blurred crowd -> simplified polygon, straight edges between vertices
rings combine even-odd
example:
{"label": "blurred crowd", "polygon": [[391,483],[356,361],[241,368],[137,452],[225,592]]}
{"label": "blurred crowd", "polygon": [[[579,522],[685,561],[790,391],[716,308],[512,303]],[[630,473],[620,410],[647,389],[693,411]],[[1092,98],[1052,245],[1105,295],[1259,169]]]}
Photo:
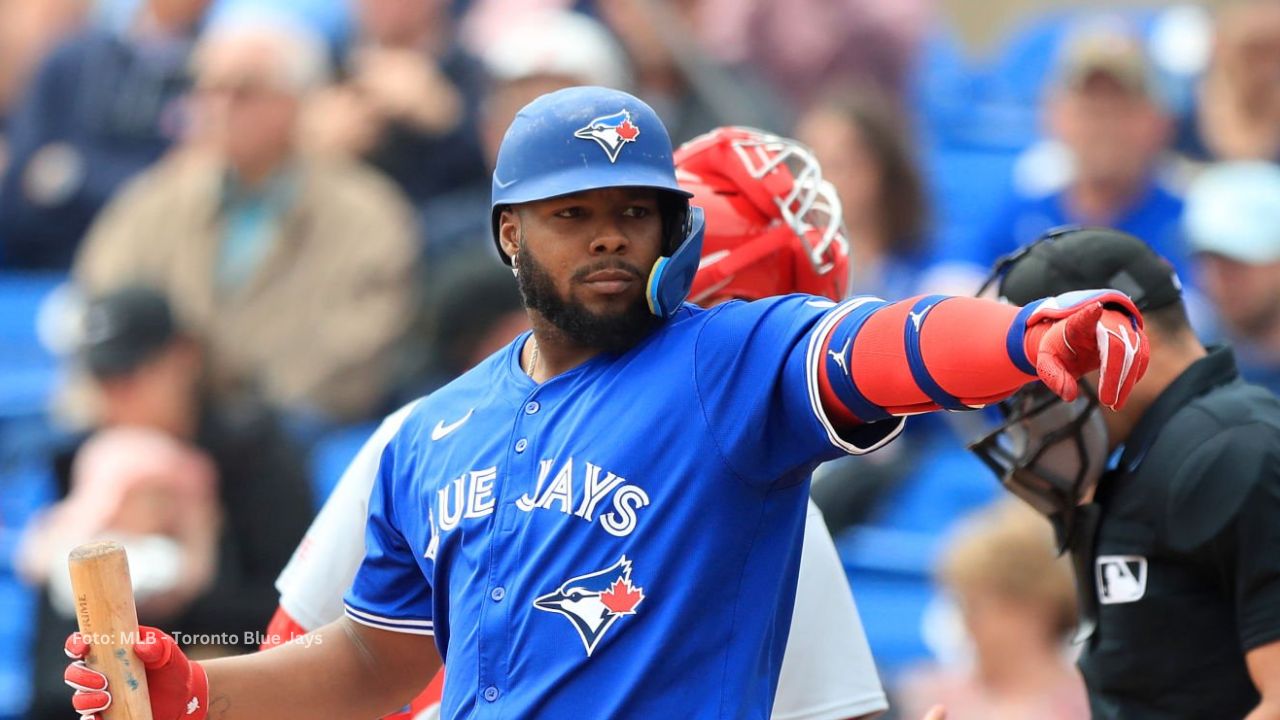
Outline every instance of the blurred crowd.
{"label": "blurred crowd", "polygon": [[[853,291],[895,299],[925,292],[974,293],[995,260],[1057,225],[1107,225],[1139,236],[1176,265],[1201,338],[1233,343],[1246,378],[1280,391],[1280,0],[1158,7],[1121,13],[1067,10],[1032,16],[987,59],[965,53],[934,3],[913,0],[0,0],[0,618],[0,690],[0,717],[54,717],[63,706],[60,640],[73,621],[61,565],[67,548],[89,537],[125,538],[148,571],[139,578],[139,609],[151,624],[207,633],[260,631],[275,606],[274,579],[345,462],[381,415],[453,378],[526,328],[518,292],[488,241],[490,174],[502,133],[518,109],[544,91],[593,83],[630,90],[658,109],[677,144],[722,124],[750,125],[798,138],[811,148],[840,196],[851,246]],[[1085,718],[1082,689],[1064,653],[1074,600],[1044,523],[996,500],[999,484],[963,447],[975,434],[963,415],[925,419],[886,451],[824,467],[813,486],[843,555],[882,673],[911,709],[914,699],[946,696],[954,718]],[[952,535],[943,532],[974,510],[983,513]],[[60,642],[27,652],[36,636]]]}

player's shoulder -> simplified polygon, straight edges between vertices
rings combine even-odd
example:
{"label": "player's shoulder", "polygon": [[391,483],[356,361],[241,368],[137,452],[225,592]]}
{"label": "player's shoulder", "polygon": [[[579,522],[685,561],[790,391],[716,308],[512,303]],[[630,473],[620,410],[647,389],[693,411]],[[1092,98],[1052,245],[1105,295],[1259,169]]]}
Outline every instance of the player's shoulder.
{"label": "player's shoulder", "polygon": [[856,304],[866,301],[870,296],[858,296],[837,302],[825,297],[799,293],[764,298],[756,300],[733,300],[718,304],[703,311],[698,318],[703,321],[751,323],[775,316],[793,316],[810,317],[819,316],[841,305]]}
{"label": "player's shoulder", "polygon": [[703,324],[708,331],[702,333],[710,336],[725,335],[735,337],[755,334],[768,343],[788,338],[798,339],[825,320],[836,320],[851,310],[870,302],[884,303],[879,298],[864,295],[856,296],[837,302],[824,297],[804,294],[793,294],[748,301],[734,300],[715,306],[704,313]]}

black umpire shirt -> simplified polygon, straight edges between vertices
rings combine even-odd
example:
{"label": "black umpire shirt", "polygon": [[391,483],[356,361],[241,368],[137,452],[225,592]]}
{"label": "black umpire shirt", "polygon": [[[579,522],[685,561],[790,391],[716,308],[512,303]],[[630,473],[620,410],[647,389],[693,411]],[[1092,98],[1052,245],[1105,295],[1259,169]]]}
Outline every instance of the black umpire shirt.
{"label": "black umpire shirt", "polygon": [[1136,720],[1151,718],[1224,719],[1245,717],[1260,701],[1245,664],[1247,651],[1280,639],[1280,401],[1264,389],[1241,381],[1231,351],[1219,347],[1187,369],[1157,399],[1135,426],[1116,467],[1101,479],[1095,500],[1098,522],[1091,548],[1077,547],[1089,561],[1090,576],[1080,578],[1098,622],[1080,658],[1094,718]]}

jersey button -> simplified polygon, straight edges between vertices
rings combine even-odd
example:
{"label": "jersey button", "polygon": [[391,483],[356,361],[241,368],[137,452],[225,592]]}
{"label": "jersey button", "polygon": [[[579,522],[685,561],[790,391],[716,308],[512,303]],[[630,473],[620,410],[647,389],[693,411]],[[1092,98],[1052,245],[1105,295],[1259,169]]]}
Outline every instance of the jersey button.
{"label": "jersey button", "polygon": [[499,586],[492,589],[491,593],[491,597],[493,601],[498,602],[502,601],[505,596],[505,588],[500,586]]}
{"label": "jersey button", "polygon": [[527,439],[523,438],[517,440],[515,444],[515,451],[518,453],[523,453],[526,449],[528,445]]}
{"label": "jersey button", "polygon": [[486,701],[491,702],[495,702],[499,696],[499,689],[495,686],[488,686],[483,691],[483,696]]}
{"label": "jersey button", "polygon": [[540,409],[540,404],[536,401],[532,401],[527,403],[524,409],[525,413],[529,415],[536,414]]}

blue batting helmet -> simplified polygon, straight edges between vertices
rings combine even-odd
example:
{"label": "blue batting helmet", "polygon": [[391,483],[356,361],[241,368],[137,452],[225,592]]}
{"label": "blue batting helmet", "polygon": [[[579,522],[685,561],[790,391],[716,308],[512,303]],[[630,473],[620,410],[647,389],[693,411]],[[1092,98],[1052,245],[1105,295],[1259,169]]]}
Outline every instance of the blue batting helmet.
{"label": "blue batting helmet", "polygon": [[[498,240],[501,208],[588,190],[618,187],[644,187],[664,191],[664,254],[653,267],[647,287],[647,296],[652,313],[665,317],[673,313],[687,297],[700,257],[703,225],[701,209],[689,207],[690,193],[679,187],[675,175],[672,146],[667,131],[653,109],[631,94],[602,87],[571,87],[541,96],[520,110],[502,140],[492,181],[491,225],[495,244]],[[506,263],[511,263],[499,243],[499,253]]]}

